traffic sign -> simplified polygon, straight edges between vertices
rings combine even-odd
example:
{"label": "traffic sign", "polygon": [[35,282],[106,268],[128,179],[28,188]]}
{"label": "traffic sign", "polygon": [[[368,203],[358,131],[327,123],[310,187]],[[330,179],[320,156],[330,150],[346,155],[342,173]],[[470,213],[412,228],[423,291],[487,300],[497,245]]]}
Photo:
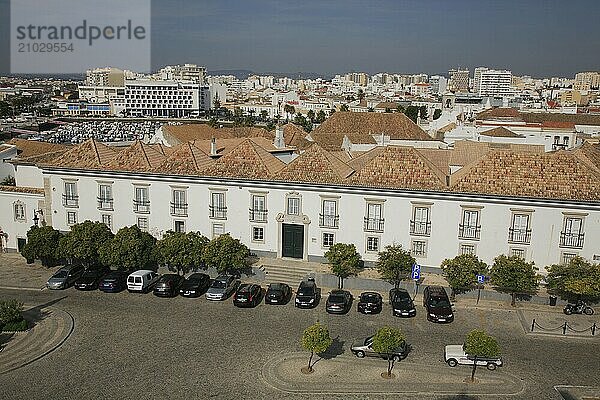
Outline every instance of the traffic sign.
{"label": "traffic sign", "polygon": [[415,263],[412,265],[411,278],[414,280],[418,280],[420,279],[421,267],[419,264]]}
{"label": "traffic sign", "polygon": [[485,281],[485,275],[478,274],[477,276],[477,280],[479,284],[483,284]]}

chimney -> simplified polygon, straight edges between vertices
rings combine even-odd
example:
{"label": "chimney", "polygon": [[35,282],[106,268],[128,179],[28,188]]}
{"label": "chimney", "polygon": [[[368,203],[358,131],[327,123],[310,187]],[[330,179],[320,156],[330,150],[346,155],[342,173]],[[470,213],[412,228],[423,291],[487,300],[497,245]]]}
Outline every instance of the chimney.
{"label": "chimney", "polygon": [[217,156],[217,149],[216,142],[216,138],[212,137],[211,139],[210,152],[210,156]]}
{"label": "chimney", "polygon": [[283,127],[278,125],[276,128],[275,134],[274,145],[277,149],[280,149],[285,148],[284,132]]}

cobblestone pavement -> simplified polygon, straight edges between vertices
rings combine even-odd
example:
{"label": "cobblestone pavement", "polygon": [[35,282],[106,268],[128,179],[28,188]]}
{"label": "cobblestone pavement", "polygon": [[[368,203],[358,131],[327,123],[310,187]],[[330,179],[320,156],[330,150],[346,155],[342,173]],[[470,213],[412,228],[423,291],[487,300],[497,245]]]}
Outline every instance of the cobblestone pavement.
{"label": "cobblestone pavement", "polygon": [[[80,292],[71,288],[64,291],[25,291],[0,289],[0,298],[13,297],[32,305],[53,303],[53,307],[67,311],[75,320],[74,331],[61,347],[31,364],[1,375],[3,397],[9,399],[73,398],[82,399],[113,398],[131,399],[148,398],[200,399],[261,398],[392,398],[385,393],[398,392],[406,399],[560,399],[554,386],[586,386],[596,393],[599,387],[600,341],[525,335],[516,310],[457,303],[456,319],[452,324],[439,325],[426,322],[423,308],[419,306],[417,317],[410,319],[393,318],[388,304],[380,315],[363,316],[354,309],[347,315],[336,316],[325,313],[323,301],[313,310],[298,310],[291,304],[280,306],[259,305],[256,309],[237,309],[229,300],[222,302],[181,298],[165,299],[146,294]],[[284,356],[302,353],[299,341],[302,330],[317,320],[325,324],[337,341],[333,359],[322,359],[317,365],[318,370],[325,372],[338,369],[339,381],[362,383],[367,388],[364,393],[345,394],[336,392],[325,394],[300,388],[300,393],[291,393],[268,383],[264,377],[264,370]],[[484,328],[496,336],[501,344],[506,365],[496,374],[480,369],[482,384],[463,385],[461,381],[471,373],[468,367],[449,368],[443,361],[443,345],[462,343],[466,334],[473,328]],[[413,349],[407,359],[396,365],[397,378],[392,382],[384,381],[373,372],[385,369],[385,361],[356,359],[349,352],[350,344],[367,336],[383,325],[397,326],[404,330]],[[293,368],[276,368],[280,380],[301,384],[307,380]],[[331,378],[313,384],[327,388]],[[419,381],[419,394],[407,389]],[[512,394],[518,385],[522,385],[523,392]],[[511,384],[493,385],[492,380]],[[480,394],[485,391],[497,394]]]}

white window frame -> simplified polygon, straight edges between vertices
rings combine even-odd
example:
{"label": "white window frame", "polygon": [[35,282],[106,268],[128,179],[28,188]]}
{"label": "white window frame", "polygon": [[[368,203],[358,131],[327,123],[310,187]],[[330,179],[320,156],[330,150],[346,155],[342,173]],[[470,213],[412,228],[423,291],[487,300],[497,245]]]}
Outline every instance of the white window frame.
{"label": "white window frame", "polygon": [[[252,242],[257,243],[264,243],[265,239],[265,227],[263,226],[258,226],[254,225],[256,226],[251,226],[251,234]],[[257,234],[258,232],[262,233],[258,236]]]}
{"label": "white window frame", "polygon": [[112,184],[108,183],[98,183],[98,209],[103,210],[114,210],[114,201],[113,197]]}
{"label": "white window frame", "polygon": [[250,221],[255,222],[267,222],[267,198],[266,194],[251,194],[251,208]]}
{"label": "white window frame", "polygon": [[[524,260],[526,260],[527,255],[527,251],[526,248],[520,247],[510,247],[509,250],[509,255],[512,256],[519,256]],[[522,254],[517,254],[520,253]]]}
{"label": "white window frame", "polygon": [[66,214],[67,221],[67,225],[70,226],[77,224],[77,220],[78,220],[76,211],[67,211]]}
{"label": "white window frame", "polygon": [[[471,242],[467,243],[459,243],[459,250],[458,254],[461,255],[465,254],[476,255],[477,253],[477,246],[473,243],[469,243]],[[472,252],[470,251],[465,251],[466,248],[472,248]]]}
{"label": "white window frame", "polygon": [[209,215],[211,219],[218,219],[223,220],[227,219],[226,192],[224,191],[210,191],[210,200]]}
{"label": "white window frame", "polygon": [[25,205],[22,201],[18,200],[13,203],[13,208],[14,220],[18,222],[25,222],[26,220],[26,209]]}
{"label": "white window frame", "polygon": [[286,214],[289,215],[300,216],[301,214],[301,198],[297,196],[288,196],[286,200]]}
{"label": "white window frame", "polygon": [[150,211],[149,186],[140,186],[136,185],[134,188],[134,201],[141,204],[134,204],[134,211],[137,213],[149,213]]}
{"label": "white window frame", "polygon": [[[136,224],[140,230],[144,232],[148,232],[149,228],[149,218],[147,217],[138,216],[136,220]],[[141,221],[145,221],[144,222],[142,225]]]}
{"label": "white window frame", "polygon": [[172,188],[171,199],[171,215],[181,216],[182,217],[187,216],[188,212],[187,194],[187,190],[182,188]]}
{"label": "white window frame", "polygon": [[[379,236],[375,236],[369,235],[370,236],[366,236],[365,251],[368,253],[378,253],[380,248],[381,243],[381,239]],[[376,247],[370,246],[370,241],[371,243],[375,242],[376,243]]]}
{"label": "white window frame", "polygon": [[[329,249],[334,243],[335,245],[335,233],[333,232],[322,232],[321,239],[321,247],[324,249]],[[326,236],[330,237],[331,239],[331,244],[327,244],[328,240],[326,240]]]}
{"label": "white window frame", "polygon": [[338,199],[327,198],[323,198],[321,204],[322,221],[321,226],[328,228],[338,228],[339,224],[338,203]]}
{"label": "white window frame", "polygon": [[112,232],[113,224],[113,218],[112,214],[102,214],[101,216],[101,220]]}
{"label": "white window frame", "polygon": [[63,206],[68,207],[77,208],[79,204],[78,192],[77,187],[77,182],[70,180],[63,181],[64,185],[64,197]]}
{"label": "white window frame", "polygon": [[[416,258],[426,258],[427,256],[428,244],[427,240],[421,239],[412,239],[411,242],[411,255]],[[417,246],[416,247],[417,242],[422,244],[421,249],[421,251],[417,251],[415,250]]]}
{"label": "white window frame", "polygon": [[560,257],[560,264],[566,264],[573,258],[579,255],[578,252],[572,251],[562,251]]}
{"label": "white window frame", "polygon": [[[186,233],[186,227],[185,220],[174,220],[173,223],[173,231],[176,232],[182,233]],[[180,224],[184,225],[182,230],[178,230],[177,227]]]}
{"label": "white window frame", "polygon": [[225,230],[225,224],[223,223],[213,223],[211,228],[212,238],[215,238],[221,235],[226,233]]}
{"label": "white window frame", "polygon": [[413,204],[412,221],[413,225],[413,229],[411,229],[411,235],[420,236],[430,236],[431,232],[431,206],[422,204]]}

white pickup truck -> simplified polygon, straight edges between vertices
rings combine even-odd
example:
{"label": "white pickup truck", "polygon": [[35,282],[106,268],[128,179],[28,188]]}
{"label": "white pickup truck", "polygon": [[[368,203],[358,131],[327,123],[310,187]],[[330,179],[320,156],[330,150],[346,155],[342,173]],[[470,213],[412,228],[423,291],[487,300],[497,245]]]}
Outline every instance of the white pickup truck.
{"label": "white pickup truck", "polygon": [[[459,364],[466,365],[473,365],[475,361],[475,357],[470,356],[465,353],[462,345],[447,345],[445,348],[444,360],[450,367],[454,367]],[[503,362],[501,357],[491,358],[477,357],[477,366],[486,366],[488,370],[494,370],[498,367],[502,366]]]}

